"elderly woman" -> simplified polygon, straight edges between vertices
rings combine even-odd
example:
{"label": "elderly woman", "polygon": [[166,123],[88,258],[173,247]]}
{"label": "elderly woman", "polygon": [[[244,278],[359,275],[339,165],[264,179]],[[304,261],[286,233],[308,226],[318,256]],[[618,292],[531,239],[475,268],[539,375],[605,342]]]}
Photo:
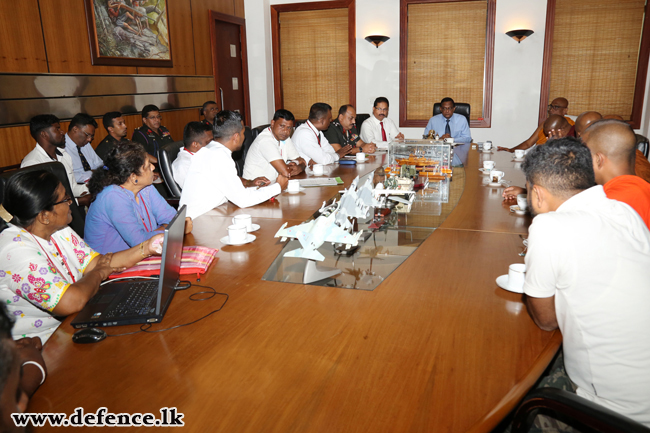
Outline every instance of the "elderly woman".
{"label": "elderly woman", "polygon": [[61,318],[80,311],[91,297],[98,291],[100,283],[112,273],[133,265],[143,258],[153,254],[155,243],[162,241],[162,235],[151,239],[139,246],[114,254],[100,255],[88,246],[86,242],[68,226],[72,219],[70,205],[73,198],[66,196],[65,188],[54,175],[46,171],[21,172],[11,177],[5,188],[4,208],[13,217],[10,224],[0,235],[0,301],[6,304],[8,311],[17,319],[11,335],[16,339],[23,337],[40,337],[44,343],[61,323]]}
{"label": "elderly woman", "polygon": [[[89,209],[85,224],[85,239],[92,248],[101,253],[121,251],[139,244],[155,235],[165,228],[174,216],[176,212],[157,191],[152,184],[154,166],[148,161],[146,152],[141,145],[130,141],[125,141],[118,144],[108,153],[103,166],[94,171],[88,185],[91,194],[95,197]],[[186,218],[186,234],[192,230],[192,219]]]}

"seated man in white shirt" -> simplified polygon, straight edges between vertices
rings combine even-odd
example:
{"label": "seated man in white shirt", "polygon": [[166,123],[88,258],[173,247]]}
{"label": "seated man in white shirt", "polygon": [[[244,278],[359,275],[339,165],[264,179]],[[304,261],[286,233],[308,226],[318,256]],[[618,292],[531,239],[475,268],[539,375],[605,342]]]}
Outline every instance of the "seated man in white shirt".
{"label": "seated man in white shirt", "polygon": [[214,130],[214,140],[198,151],[192,159],[190,169],[186,178],[180,201],[180,206],[187,205],[187,216],[193,219],[228,201],[242,208],[250,207],[263,202],[280,193],[288,185],[288,179],[282,176],[277,177],[277,182],[272,184],[268,179],[262,177],[251,180],[244,180],[238,176],[235,162],[232,158],[232,152],[239,150],[243,144],[245,128],[240,114],[233,111],[222,111],[220,117],[215,120]]}
{"label": "seated man in white shirt", "polygon": [[650,233],[639,215],[629,205],[606,198],[602,185],[595,186],[592,157],[588,148],[574,138],[561,138],[530,150],[522,166],[527,182],[529,204],[535,217],[529,231],[524,290],[524,301],[535,323],[544,330],[560,329],[563,337],[564,365],[569,378],[576,386],[575,392],[582,397],[622,414],[650,427],[650,370],[647,363],[650,358],[650,313]]}
{"label": "seated man in white shirt", "polygon": [[92,174],[92,170],[103,166],[103,161],[96,153],[91,144],[93,140],[97,126],[97,122],[90,116],[84,113],[78,113],[72,118],[65,136],[66,145],[66,151],[72,160],[74,176],[77,183],[87,183]]}
{"label": "seated man in white shirt", "polygon": [[343,146],[337,151],[330,145],[323,132],[327,130],[330,124],[332,115],[331,110],[331,106],[325,103],[316,103],[311,106],[309,116],[307,121],[296,129],[292,138],[293,142],[301,157],[312,166],[312,163],[327,164],[337,162],[343,156],[351,152],[352,146],[349,145]]}
{"label": "seated man in white shirt", "polygon": [[399,130],[392,120],[388,119],[389,107],[388,99],[384,97],[379,97],[374,100],[372,116],[362,123],[360,135],[361,139],[366,143],[375,143],[378,149],[388,149],[388,143],[394,140],[399,140],[404,139],[404,135]]}
{"label": "seated man in white shirt", "polygon": [[295,118],[291,112],[281,108],[275,112],[270,126],[258,135],[248,151],[245,162],[243,174],[243,179],[252,179],[263,176],[274,182],[279,175],[289,178],[304,171],[306,163],[294,146],[290,136],[293,129]]}
{"label": "seated man in white shirt", "polygon": [[84,206],[89,206],[91,197],[85,184],[78,184],[74,176],[72,159],[65,149],[66,145],[65,135],[61,129],[59,120],[56,116],[49,114],[34,116],[30,121],[30,133],[37,143],[34,149],[21,161],[21,168],[43,163],[55,161],[61,162],[64,165],[70,186],[78,204]]}
{"label": "seated man in white shirt", "polygon": [[172,171],[174,180],[182,189],[184,185],[187,174],[190,168],[192,156],[213,140],[213,134],[212,127],[202,122],[193,121],[187,124],[184,129],[183,136],[184,147],[179,152],[176,158],[172,164]]}

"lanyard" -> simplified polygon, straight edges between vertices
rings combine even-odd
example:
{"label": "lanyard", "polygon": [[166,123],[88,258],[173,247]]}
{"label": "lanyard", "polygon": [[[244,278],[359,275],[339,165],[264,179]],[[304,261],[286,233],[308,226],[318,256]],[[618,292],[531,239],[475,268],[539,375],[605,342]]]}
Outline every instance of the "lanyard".
{"label": "lanyard", "polygon": [[[76,280],[67,262],[54,238],[50,237],[51,242],[53,243],[57,251],[62,262],[65,266],[70,277],[72,281],[72,283],[76,283]],[[36,237],[30,232],[28,232],[34,239],[44,253],[51,267],[55,269],[57,273],[59,273],[63,278],[63,273],[59,271],[59,270],[50,258],[46,250],[42,246]]]}
{"label": "lanyard", "polygon": [[312,127],[311,127],[309,122],[307,122],[307,126],[315,133],[319,146],[321,146],[321,142],[320,133],[316,133]]}
{"label": "lanyard", "polygon": [[[150,228],[147,228],[144,219],[140,213],[138,208],[136,206],[136,211],[141,219],[141,220],[146,232],[149,232],[153,230],[153,229],[150,217],[146,203],[143,197],[140,194],[140,199],[147,215],[149,223]],[[120,186],[123,190],[127,190],[125,188],[120,185]]]}
{"label": "lanyard", "polygon": [[192,155],[194,155],[194,153],[190,151],[185,148],[182,149]]}

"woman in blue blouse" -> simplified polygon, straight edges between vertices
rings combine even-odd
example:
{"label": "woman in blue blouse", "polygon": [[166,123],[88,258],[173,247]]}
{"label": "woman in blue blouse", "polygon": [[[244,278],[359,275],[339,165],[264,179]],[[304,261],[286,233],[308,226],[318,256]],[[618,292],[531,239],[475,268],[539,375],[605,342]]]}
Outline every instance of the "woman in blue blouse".
{"label": "woman in blue blouse", "polygon": [[[95,198],[89,209],[85,224],[85,240],[95,250],[102,254],[121,251],[137,245],[159,233],[171,220],[176,212],[157,191],[152,184],[154,176],[153,171],[154,167],[147,158],[147,153],[141,145],[127,140],[120,143],[111,150],[104,161],[104,166],[95,170],[88,184],[89,191]],[[186,218],[186,234],[192,230],[192,220]]]}

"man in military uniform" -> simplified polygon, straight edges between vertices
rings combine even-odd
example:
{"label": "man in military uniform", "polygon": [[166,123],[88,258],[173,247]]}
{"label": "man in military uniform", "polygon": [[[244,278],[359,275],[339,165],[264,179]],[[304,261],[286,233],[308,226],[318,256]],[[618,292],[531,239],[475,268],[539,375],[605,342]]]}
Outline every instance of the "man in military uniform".
{"label": "man in military uniform", "polygon": [[108,112],[103,117],[103,124],[108,133],[108,134],[99,144],[95,150],[96,154],[103,160],[105,160],[109,152],[115,145],[126,137],[127,133],[127,126],[124,118],[121,113],[116,111],[117,112]]}
{"label": "man in military uniform", "polygon": [[142,111],[142,119],[143,125],[139,128],[135,130],[132,137],[132,141],[142,144],[148,153],[155,158],[158,158],[158,149],[165,144],[175,142],[167,128],[161,125],[161,115],[158,107],[154,105],[146,105]]}
{"label": "man in military uniform", "polygon": [[359,137],[355,122],[356,118],[356,111],[352,105],[344,105],[340,107],[337,119],[331,122],[329,128],[323,133],[329,142],[336,151],[348,145],[352,146],[352,150],[348,154],[355,154],[359,152],[363,152],[368,154],[375,153],[376,147],[375,143],[365,143]]}

